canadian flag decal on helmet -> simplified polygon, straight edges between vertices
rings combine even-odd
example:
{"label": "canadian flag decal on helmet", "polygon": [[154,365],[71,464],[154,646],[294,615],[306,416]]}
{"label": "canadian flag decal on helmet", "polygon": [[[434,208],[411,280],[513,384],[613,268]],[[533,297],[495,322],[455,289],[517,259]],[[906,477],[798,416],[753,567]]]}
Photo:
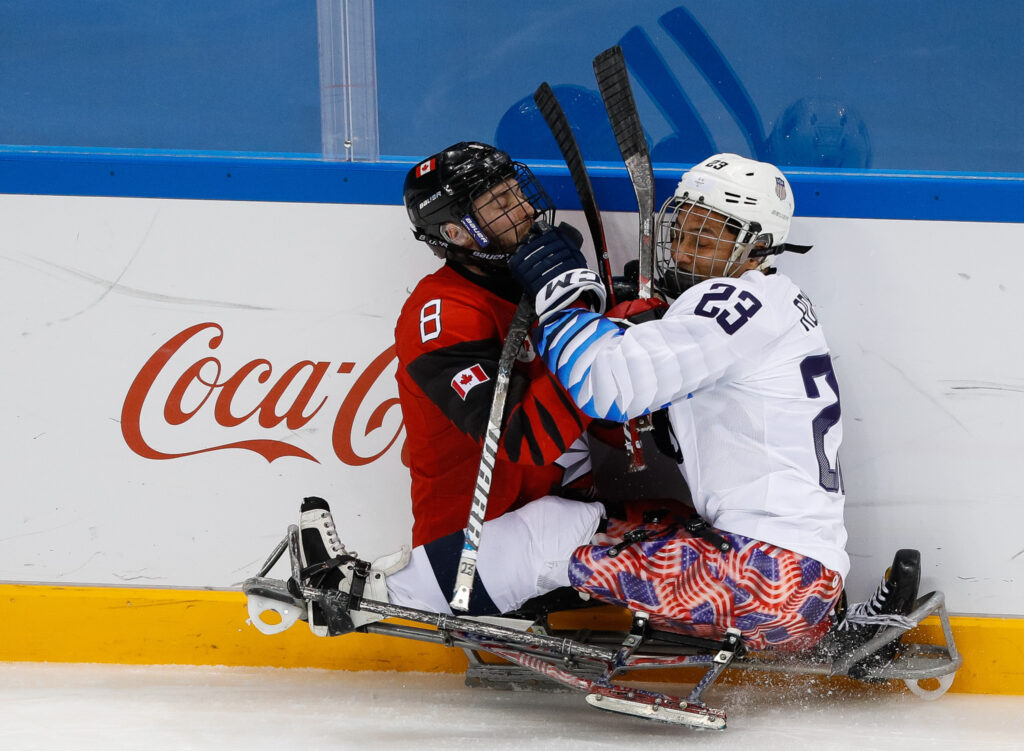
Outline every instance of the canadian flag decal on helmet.
{"label": "canadian flag decal on helmet", "polygon": [[468,393],[475,386],[491,380],[479,364],[475,364],[461,371],[452,379],[451,384],[453,388],[459,395],[461,399],[465,400]]}
{"label": "canadian flag decal on helmet", "polygon": [[432,158],[420,164],[417,169],[417,177],[422,177],[430,172],[435,168],[436,164],[436,160]]}

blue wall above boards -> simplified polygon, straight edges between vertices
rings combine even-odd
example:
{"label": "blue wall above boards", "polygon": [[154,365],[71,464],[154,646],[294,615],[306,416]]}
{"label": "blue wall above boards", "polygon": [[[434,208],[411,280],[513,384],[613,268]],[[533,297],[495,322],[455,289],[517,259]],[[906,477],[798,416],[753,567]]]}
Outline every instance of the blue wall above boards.
{"label": "blue wall above boards", "polygon": [[[400,204],[404,176],[414,161],[359,163],[325,162],[313,155],[295,155],[218,152],[142,152],[127,150],[39,149],[0,147],[0,193],[328,203]],[[868,170],[841,172],[833,170],[786,169],[797,198],[798,216],[1003,222],[1024,222],[1024,175],[936,173]],[[600,208],[607,211],[636,211],[635,196],[622,163],[601,162],[588,165]],[[579,209],[578,199],[564,164],[544,159],[530,163],[560,209]],[[684,166],[658,166],[655,171],[658,203],[671,194]]]}
{"label": "blue wall above boards", "polygon": [[[545,79],[553,86],[578,131],[586,160],[617,159],[592,70],[592,58],[605,48],[621,44],[655,162],[690,162],[727,150],[787,166],[1024,173],[1024,139],[1019,138],[1019,123],[1024,121],[1024,89],[1017,80],[1024,67],[1024,4],[1017,0],[991,0],[970,4],[948,0],[859,0],[855,2],[732,0],[566,0],[545,6],[543,12],[524,14],[519,4],[491,1],[404,4],[397,14],[394,3],[377,1],[377,49],[382,153],[426,155],[459,138],[494,139],[519,159],[551,156],[554,146],[529,97]],[[459,10],[444,17],[443,33],[437,33],[438,5]]]}
{"label": "blue wall above boards", "polygon": [[287,0],[49,0],[1,0],[0,5],[0,143],[55,146],[308,152],[320,150],[320,126],[316,2]]}
{"label": "blue wall above boards", "polygon": [[[501,0],[374,1],[380,153],[416,159],[462,139],[494,141],[520,159],[555,158],[554,143],[532,107],[531,94],[543,80],[553,85],[574,124],[587,161],[618,159],[592,73],[592,57],[614,44],[623,46],[640,112],[656,163],[691,162],[724,150],[764,158],[784,166],[1024,174],[1024,89],[1017,80],[1024,65],[1024,2],[993,0],[970,4],[949,0],[860,0],[846,3],[817,0],[561,0],[533,13]],[[0,144],[307,153],[321,149],[316,2],[287,0],[0,0]]]}

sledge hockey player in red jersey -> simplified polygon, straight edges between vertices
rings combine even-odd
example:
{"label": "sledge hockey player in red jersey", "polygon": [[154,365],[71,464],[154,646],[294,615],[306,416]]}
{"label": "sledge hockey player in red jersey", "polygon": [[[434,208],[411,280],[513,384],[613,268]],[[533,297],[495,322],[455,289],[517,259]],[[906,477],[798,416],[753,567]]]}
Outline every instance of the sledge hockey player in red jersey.
{"label": "sledge hockey player in red jersey", "polygon": [[[528,168],[499,150],[483,143],[461,142],[423,160],[409,171],[404,184],[404,200],[416,239],[428,244],[445,265],[419,282],[404,305],[395,329],[398,364],[397,378],[412,478],[413,544],[418,546],[464,529],[470,508],[501,348],[523,289],[508,271],[508,259],[539,218],[553,223],[554,205]],[[520,351],[512,374],[505,412],[507,417],[493,474],[487,517],[494,518],[519,505],[563,489],[563,483],[573,481],[590,466],[582,436],[591,419],[581,413],[529,346]]]}

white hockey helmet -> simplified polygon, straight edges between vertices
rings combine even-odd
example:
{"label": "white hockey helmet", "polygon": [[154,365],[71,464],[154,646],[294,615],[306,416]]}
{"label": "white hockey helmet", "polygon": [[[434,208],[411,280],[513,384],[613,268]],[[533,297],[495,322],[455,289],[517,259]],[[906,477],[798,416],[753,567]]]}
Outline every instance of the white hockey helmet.
{"label": "white hockey helmet", "polygon": [[[674,193],[661,208],[658,219],[658,280],[663,292],[675,298],[688,287],[707,278],[696,271],[696,258],[686,267],[677,263],[675,250],[688,214],[699,208],[698,215],[706,216],[709,211],[725,218],[717,220],[711,217],[701,229],[702,235],[714,234],[717,238],[729,230],[729,238],[721,240],[733,243],[732,251],[723,269],[720,261],[712,276],[730,276],[751,258],[765,258],[759,268],[769,267],[771,256],[786,250],[806,252],[807,248],[785,244],[794,210],[794,200],[789,182],[776,166],[733,154],[726,153],[711,156],[684,173]],[[736,233],[735,241],[731,239],[732,231]]]}

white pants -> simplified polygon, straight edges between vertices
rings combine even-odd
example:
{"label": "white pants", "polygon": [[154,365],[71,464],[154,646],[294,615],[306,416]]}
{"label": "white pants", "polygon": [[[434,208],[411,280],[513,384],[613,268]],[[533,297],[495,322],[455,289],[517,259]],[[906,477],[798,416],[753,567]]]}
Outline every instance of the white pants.
{"label": "white pants", "polygon": [[[572,501],[554,496],[546,496],[484,524],[478,553],[477,570],[481,581],[500,612],[512,611],[531,598],[569,585],[568,566],[574,549],[591,541],[605,512],[601,504]],[[449,602],[453,592],[442,592],[425,550],[421,546],[413,549],[409,566],[387,577],[388,600],[393,604],[434,612],[451,614]]]}

